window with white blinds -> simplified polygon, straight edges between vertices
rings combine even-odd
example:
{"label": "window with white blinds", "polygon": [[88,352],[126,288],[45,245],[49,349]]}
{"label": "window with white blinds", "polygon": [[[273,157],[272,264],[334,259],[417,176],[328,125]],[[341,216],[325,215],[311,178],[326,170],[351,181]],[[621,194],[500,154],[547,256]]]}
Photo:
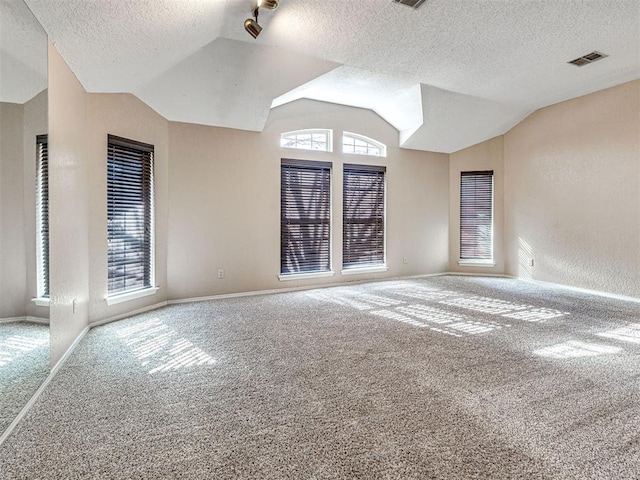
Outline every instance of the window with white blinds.
{"label": "window with white blinds", "polygon": [[331,271],[330,258],[330,224],[331,202],[331,162],[324,162],[282,159],[281,168],[281,275],[323,272]]}
{"label": "window with white blinds", "polygon": [[108,266],[108,295],[112,296],[153,287],[153,275],[154,183],[153,160],[154,146],[109,135],[108,140],[107,171]]}
{"label": "window with white blinds", "polygon": [[494,178],[493,171],[473,171],[469,172],[461,172],[460,222],[460,259],[472,261],[492,261],[493,257],[493,190]]}
{"label": "window with white blinds", "polygon": [[345,164],[343,172],[343,269],[385,265],[385,167]]}
{"label": "window with white blinds", "polygon": [[47,135],[38,135],[36,138],[36,149],[37,153],[36,164],[36,220],[37,276],[37,296],[40,298],[49,298],[50,294],[49,269],[49,188],[48,173],[49,169],[48,160],[48,139]]}

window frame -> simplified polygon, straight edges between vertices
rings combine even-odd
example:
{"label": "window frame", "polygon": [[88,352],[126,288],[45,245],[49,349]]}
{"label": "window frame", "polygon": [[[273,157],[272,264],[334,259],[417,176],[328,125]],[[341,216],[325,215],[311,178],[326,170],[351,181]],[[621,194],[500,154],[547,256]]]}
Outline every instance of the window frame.
{"label": "window frame", "polygon": [[[350,155],[359,155],[375,157],[382,158],[387,157],[387,146],[383,143],[369,137],[359,134],[347,131],[343,131],[342,140],[342,153]],[[354,141],[359,140],[367,145],[367,153],[356,152],[355,150],[356,146]],[[355,151],[345,151],[345,140],[348,138],[352,138],[354,140],[353,149]],[[370,147],[374,147],[380,150],[380,155],[377,155],[369,153],[368,154]]]}
{"label": "window frame", "polygon": [[[386,253],[387,240],[386,236],[387,192],[387,181],[386,166],[354,164],[344,163],[343,168],[343,199],[342,218],[343,222],[342,249],[342,274],[388,271]],[[355,180],[358,175],[366,181],[365,179],[382,180],[376,184],[381,190],[377,189],[375,195],[381,193],[381,202],[375,201],[374,209],[382,209],[381,213],[373,211],[369,212],[371,216],[364,222],[362,217],[351,216],[347,202],[351,200],[358,200],[362,201],[366,200],[364,196],[357,199],[354,193],[354,186],[351,180]],[[369,247],[369,254],[363,254],[361,247],[364,245],[366,251],[367,245],[363,239],[355,238],[351,235],[349,226],[368,225],[372,225],[375,230],[381,230],[381,242],[373,242]],[[357,257],[359,249],[362,256],[378,257],[380,258],[369,261],[346,260]],[[349,250],[347,245],[355,241],[361,248]]]}
{"label": "window frame", "polygon": [[[154,160],[155,150],[153,145],[108,134],[107,141],[107,303],[110,305],[155,293],[158,289],[155,285],[155,164]],[[116,194],[114,177],[118,153],[128,155],[126,162],[142,162],[139,168],[142,177],[139,181],[141,187],[135,192],[142,197],[142,203],[135,206],[142,206],[143,212],[142,216],[143,228],[142,240],[136,241],[142,245],[139,249],[144,257],[141,261],[143,271],[142,285],[136,285],[126,288],[126,278],[124,288],[112,289],[112,280],[127,276],[126,271],[121,275],[115,277],[110,274],[114,267],[111,256],[116,254],[110,250],[112,242],[119,239],[121,233],[116,235],[114,231],[115,225],[112,221],[113,214],[124,208],[123,204],[131,203],[129,199],[111,197]],[[140,232],[133,230],[123,235],[132,236]],[[122,158],[120,158],[120,168],[122,168]]]}
{"label": "window frame", "polygon": [[[280,133],[280,147],[283,148],[319,152],[333,152],[333,129],[312,128],[314,129],[304,129]],[[326,135],[326,149],[320,149],[308,148],[297,146],[288,146],[284,145],[286,135],[287,136],[291,136],[294,135],[297,137],[299,135],[311,135],[311,139],[310,141],[313,146],[313,135]]]}
{"label": "window frame", "polygon": [[[280,193],[281,197],[280,214],[280,272],[279,277],[280,281],[304,278],[331,276],[334,274],[332,268],[332,210],[333,166],[332,162],[304,160],[282,158],[280,168]],[[317,188],[312,185],[303,186],[298,188],[299,198],[296,203],[312,199],[314,195],[318,196],[319,209],[323,213],[317,219],[299,216],[287,216],[288,207],[293,201],[290,195],[292,187],[290,180],[291,174],[297,171],[305,176],[308,181],[319,174],[320,183]],[[292,254],[294,247],[293,243],[300,232],[292,233],[287,227],[291,226],[300,227],[304,225],[313,225],[320,226],[320,234],[318,238],[312,239],[305,239],[298,243],[298,251]],[[319,242],[321,248],[316,252],[299,248],[304,247],[303,242]],[[291,259],[296,254],[306,257],[296,267]],[[307,203],[304,207],[308,208],[314,205]]]}
{"label": "window frame", "polygon": [[[491,267],[495,266],[494,257],[495,218],[494,214],[495,202],[495,175],[493,170],[484,170],[480,171],[460,171],[460,204],[459,219],[460,223],[459,234],[459,266],[472,266]],[[483,234],[479,229],[489,226],[489,241],[481,241]],[[482,250],[488,248],[489,254],[485,255],[478,253],[464,253],[473,250]],[[490,215],[488,224],[480,215]],[[490,190],[488,196],[486,191],[489,186]],[[464,241],[470,238],[474,241]],[[480,209],[480,213],[475,212]],[[473,192],[469,189],[473,188]]]}

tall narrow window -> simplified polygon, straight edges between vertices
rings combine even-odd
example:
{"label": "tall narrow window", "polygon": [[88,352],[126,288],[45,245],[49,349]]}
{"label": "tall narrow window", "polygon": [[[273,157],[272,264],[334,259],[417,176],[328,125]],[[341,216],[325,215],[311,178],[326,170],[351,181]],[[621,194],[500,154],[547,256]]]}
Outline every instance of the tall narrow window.
{"label": "tall narrow window", "polygon": [[460,223],[460,261],[483,263],[491,262],[493,258],[493,171],[474,171],[472,172],[461,172]]}
{"label": "tall narrow window", "polygon": [[345,164],[343,178],[343,269],[385,265],[385,167]]}
{"label": "tall narrow window", "polygon": [[331,271],[330,254],[331,162],[324,162],[282,159],[281,168],[281,275]]}
{"label": "tall narrow window", "polygon": [[49,298],[50,293],[49,280],[49,211],[48,162],[48,139],[47,135],[37,135],[36,140],[37,155],[36,162],[36,223],[37,273],[37,296],[40,298]]}
{"label": "tall narrow window", "polygon": [[154,281],[153,277],[154,251],[153,238],[154,220],[153,197],[154,182],[153,173],[153,146],[109,135],[108,137],[107,174],[108,265],[108,294],[111,296],[152,287]]}

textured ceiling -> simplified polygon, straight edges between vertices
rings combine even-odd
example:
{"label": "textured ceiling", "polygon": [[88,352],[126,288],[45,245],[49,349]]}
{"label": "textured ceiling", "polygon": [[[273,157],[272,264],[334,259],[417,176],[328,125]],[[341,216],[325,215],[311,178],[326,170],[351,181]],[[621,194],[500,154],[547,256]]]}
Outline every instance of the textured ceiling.
{"label": "textured ceiling", "polygon": [[22,0],[0,0],[0,102],[5,102],[22,104],[28,101],[47,87],[47,35]]}
{"label": "textured ceiling", "polygon": [[[640,0],[428,0],[418,11],[386,0],[281,0],[277,11],[260,10],[259,22],[265,28],[256,41],[243,30],[243,20],[251,15],[254,0],[26,0],[54,43],[86,89],[91,92],[132,92],[170,120],[261,131],[271,108],[299,98],[309,98],[372,109],[398,129],[400,144],[407,148],[451,152],[505,132],[535,109],[640,77]],[[595,49],[611,56],[581,69],[565,63]]]}

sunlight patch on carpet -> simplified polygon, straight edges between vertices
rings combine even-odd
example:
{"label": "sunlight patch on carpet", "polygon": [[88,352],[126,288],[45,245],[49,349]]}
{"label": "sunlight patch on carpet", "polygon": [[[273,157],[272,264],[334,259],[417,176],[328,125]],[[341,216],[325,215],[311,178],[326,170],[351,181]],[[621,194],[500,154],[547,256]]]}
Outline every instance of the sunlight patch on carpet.
{"label": "sunlight patch on carpet", "polygon": [[618,353],[622,350],[621,348],[598,344],[589,343],[580,341],[569,341],[555,345],[536,350],[533,353],[540,356],[559,359],[564,359],[597,356],[607,354],[614,354]]}
{"label": "sunlight patch on carpet", "polygon": [[320,292],[310,292],[306,294],[309,298],[321,301],[349,307],[362,311],[368,310],[381,307],[396,306],[405,302],[398,300],[378,295],[362,293],[354,291],[348,291],[340,292],[335,290],[330,293]]}
{"label": "sunlight patch on carpet", "polygon": [[598,333],[599,336],[604,337],[610,338],[627,342],[636,343],[640,343],[640,324],[629,324],[628,326],[613,330],[605,332]]}
{"label": "sunlight patch on carpet", "polygon": [[13,335],[0,340],[0,367],[5,366],[16,360],[22,356],[27,354],[32,351],[49,343],[48,338],[35,338],[19,335]]}
{"label": "sunlight patch on carpet", "polygon": [[509,318],[531,322],[540,322],[546,320],[564,316],[569,314],[555,309],[535,307],[531,305],[515,303],[487,297],[475,296],[467,296],[461,295],[456,297],[440,300],[439,303],[445,305],[466,309],[471,311],[493,315],[498,315]]}
{"label": "sunlight patch on carpet", "polygon": [[504,326],[494,322],[488,322],[473,320],[463,315],[438,309],[433,307],[419,304],[397,307],[395,311],[387,310],[372,311],[371,314],[413,325],[420,328],[428,328],[433,331],[453,336],[460,337],[464,335],[472,335],[486,333],[503,327]]}
{"label": "sunlight patch on carpet", "polygon": [[188,340],[180,337],[178,333],[164,324],[159,318],[154,318],[120,329],[117,333],[120,338],[138,359],[141,365],[147,369],[149,374],[202,365],[211,365],[215,363],[215,359]]}

